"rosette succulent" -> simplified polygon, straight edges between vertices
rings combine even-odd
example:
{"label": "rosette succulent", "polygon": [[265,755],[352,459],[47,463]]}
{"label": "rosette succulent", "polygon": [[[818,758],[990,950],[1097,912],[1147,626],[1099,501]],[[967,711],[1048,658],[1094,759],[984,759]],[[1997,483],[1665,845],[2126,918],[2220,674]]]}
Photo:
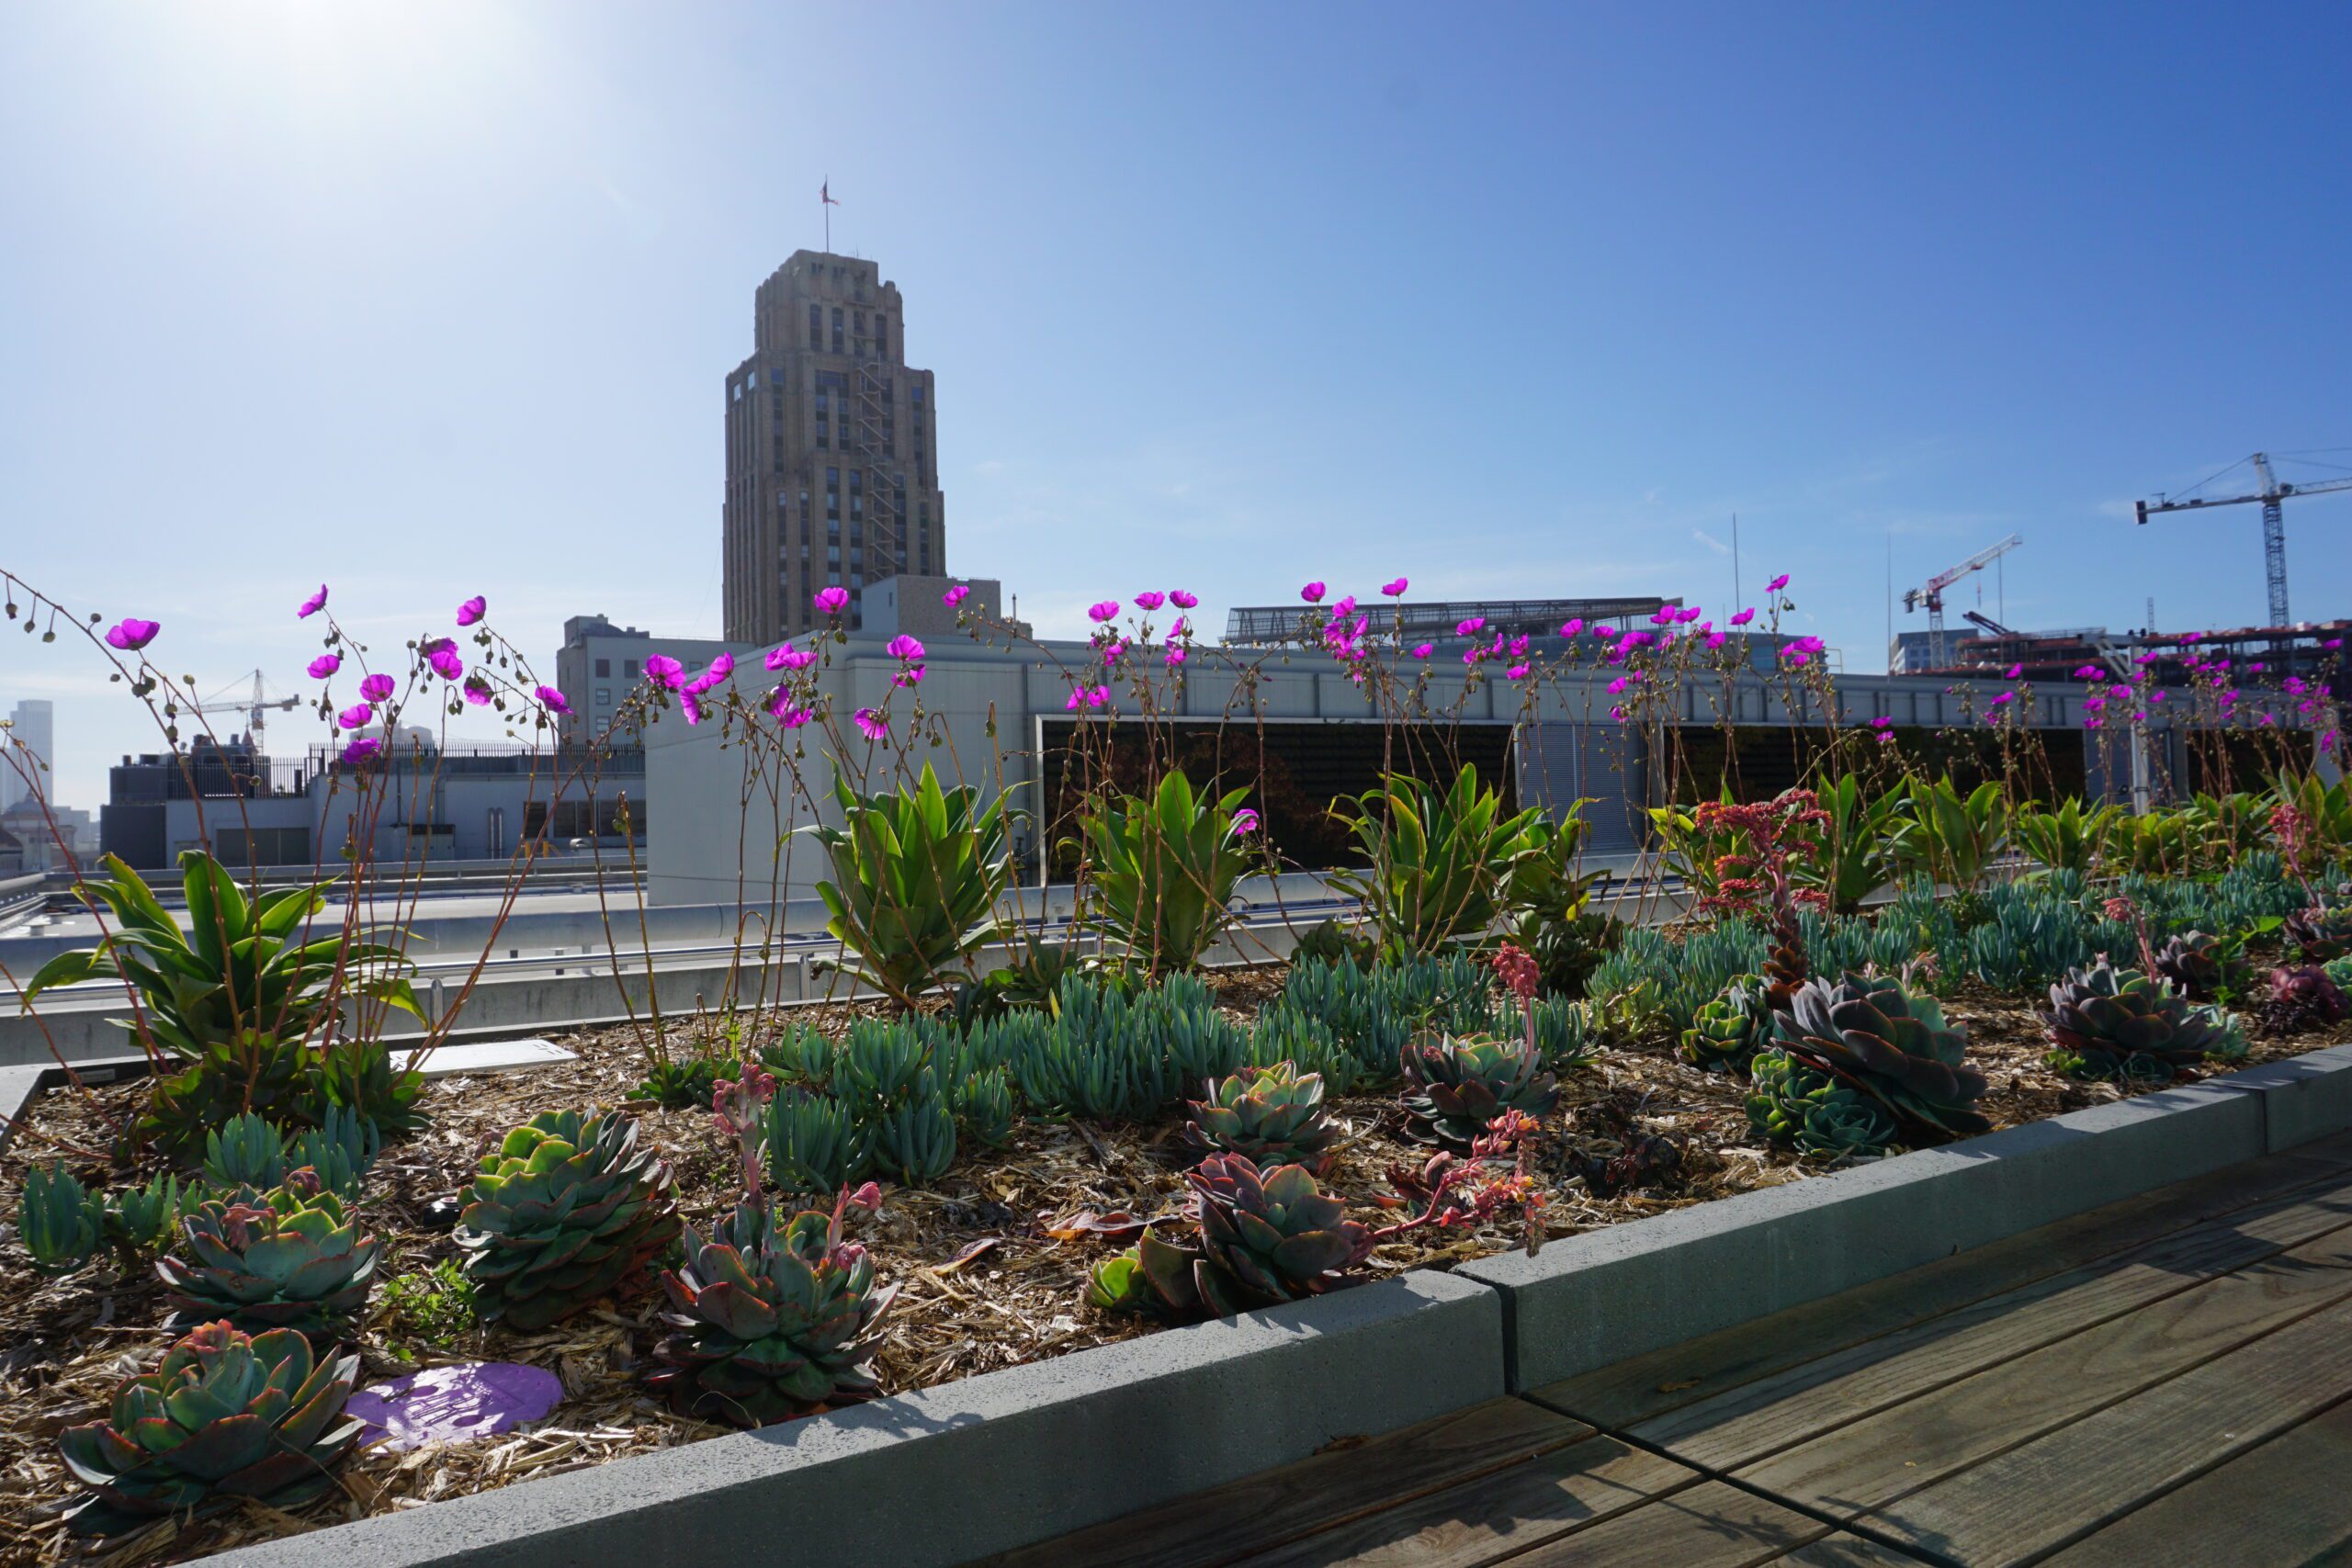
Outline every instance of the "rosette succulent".
{"label": "rosette succulent", "polygon": [[1831,1073],[1781,1050],[1764,1050],[1752,1058],[1747,1109],[1751,1123],[1760,1135],[1809,1155],[1832,1158],[1882,1154],[1898,1134],[1897,1120],[1883,1101],[1858,1090]]}
{"label": "rosette succulent", "polygon": [[170,1326],[181,1328],[222,1318],[246,1333],[288,1327],[321,1341],[343,1338],[365,1307],[383,1242],[361,1230],[338,1197],[322,1187],[315,1172],[306,1168],[288,1174],[283,1185],[262,1196],[247,1190],[201,1202],[183,1223],[179,1253],[157,1259],[156,1269],[176,1311]]}
{"label": "rosette succulent", "polygon": [[1904,1135],[1965,1135],[1988,1131],[1991,1122],[1973,1107],[1988,1089],[1984,1074],[1965,1065],[1965,1031],[1948,1023],[1933,997],[1909,995],[1896,980],[1849,974],[1836,985],[1817,977],[1797,989],[1788,1009],[1773,1015],[1774,1045],[1780,1051],[1876,1100],[1892,1113]]}
{"label": "rosette succulent", "polygon": [[1700,1068],[1746,1074],[1750,1060],[1770,1033],[1770,1013],[1764,977],[1753,974],[1737,976],[1720,995],[1699,1007],[1690,1027],[1682,1032],[1680,1054],[1686,1062]]}
{"label": "rosette succulent", "polygon": [[1408,1088],[1402,1100],[1412,1120],[1408,1134],[1421,1142],[1441,1143],[1465,1149],[1506,1110],[1540,1119],[1556,1105],[1558,1095],[1555,1076],[1543,1069],[1540,1054],[1525,1040],[1469,1037],[1407,1043],[1400,1055]]}
{"label": "rosette succulent", "polygon": [[1332,1156],[1329,1147],[1340,1134],[1323,1107],[1324,1081],[1317,1074],[1301,1072],[1286,1060],[1267,1067],[1247,1068],[1215,1084],[1204,1100],[1189,1102],[1193,1114],[1184,1133],[1189,1145],[1205,1154],[1239,1154],[1264,1168],[1295,1163],[1319,1178],[1328,1168]]}
{"label": "rosette succulent", "polygon": [[744,1201],[706,1238],[690,1226],[684,1230],[685,1263],[661,1279],[674,1310],[662,1315],[673,1332],[659,1351],[662,1366],[649,1379],[681,1414],[756,1427],[869,1397],[878,1391],[869,1362],[879,1340],[870,1331],[897,1292],[875,1289],[873,1263],[860,1245],[842,1239],[840,1212],[803,1211],[780,1226],[763,1198]]}
{"label": "rosette succulent", "polygon": [[2238,1015],[2212,1003],[2199,1008],[2198,1011],[2212,1032],[2205,1050],[2206,1062],[2226,1066],[2242,1065],[2250,1054],[2251,1044]]}
{"label": "rosette succulent", "polygon": [[100,1534],[139,1526],[156,1517],[206,1510],[248,1497],[282,1509],[315,1497],[331,1484],[331,1472],[364,1428],[358,1420],[341,1418],[357,1366],[356,1356],[315,1359],[310,1343],[299,1333],[282,1328],[249,1337],[224,1322],[199,1326],[170,1348],[155,1371],[130,1378],[116,1391],[107,1417],[65,1430],[60,1444],[67,1469],[91,1489],[67,1514],[75,1533]]}
{"label": "rosette succulent", "polygon": [[678,1234],[679,1222],[670,1201],[670,1169],[652,1152],[638,1149],[636,1121],[615,1112],[549,1111],[510,1132],[497,1152],[483,1157],[453,1235],[476,1289],[479,1314],[525,1331],[537,1330],[575,1314],[637,1277]]}
{"label": "rosette succulent", "polygon": [[2170,938],[2154,955],[2154,974],[2193,1001],[2211,1001],[2228,978],[2233,955],[2230,946],[2215,936],[2201,931],[2192,931]]}
{"label": "rosette succulent", "polygon": [[2352,904],[2331,907],[2317,903],[2285,917],[2284,937],[2298,946],[2301,957],[2310,964],[2323,964],[2352,953]]}
{"label": "rosette succulent", "polygon": [[1106,1310],[1138,1313],[1179,1322],[1207,1315],[1222,1316],[1329,1292],[1356,1282],[1345,1273],[1368,1256],[1375,1241],[1369,1227],[1346,1218],[1342,1201],[1321,1193],[1312,1175],[1297,1165],[1262,1171],[1243,1155],[1214,1155],[1190,1174],[1198,1245],[1187,1247],[1163,1241],[1148,1233],[1135,1247],[1096,1267],[1086,1296],[1091,1303]]}
{"label": "rosette succulent", "polygon": [[2283,965],[2273,971],[2262,1012],[2265,1026],[2272,1034],[2290,1034],[2342,1021],[2352,1009],[2345,991],[2320,964]]}
{"label": "rosette succulent", "polygon": [[2154,976],[2101,963],[2075,969],[2049,988],[2049,1006],[2042,1011],[2054,1046],[2048,1060],[2054,1068],[2071,1077],[2163,1082],[2198,1066],[2219,1036],[2210,1014]]}

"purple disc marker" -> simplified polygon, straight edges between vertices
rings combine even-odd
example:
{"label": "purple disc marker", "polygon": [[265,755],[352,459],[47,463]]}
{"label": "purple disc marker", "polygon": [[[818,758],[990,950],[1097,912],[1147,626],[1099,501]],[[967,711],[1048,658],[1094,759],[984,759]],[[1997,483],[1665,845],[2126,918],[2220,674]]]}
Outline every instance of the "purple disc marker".
{"label": "purple disc marker", "polygon": [[353,1392],[346,1411],[368,1426],[364,1440],[403,1450],[435,1440],[459,1440],[499,1435],[548,1416],[564,1396],[560,1379],[546,1370],[514,1362],[468,1362],[435,1367]]}

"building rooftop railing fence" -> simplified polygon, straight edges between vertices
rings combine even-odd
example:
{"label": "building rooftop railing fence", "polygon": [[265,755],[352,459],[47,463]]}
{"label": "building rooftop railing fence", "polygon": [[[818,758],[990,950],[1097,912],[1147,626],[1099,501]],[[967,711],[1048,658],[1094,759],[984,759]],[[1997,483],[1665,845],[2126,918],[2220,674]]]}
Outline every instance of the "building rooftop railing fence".
{"label": "building rooftop railing fence", "polygon": [[[1377,627],[1386,632],[1401,613],[1403,639],[1442,641],[1455,639],[1459,625],[1474,618],[1482,620],[1481,637],[1499,632],[1508,637],[1553,633],[1572,617],[1591,625],[1610,625],[1624,630],[1645,621],[1664,605],[1681,604],[1679,598],[1632,596],[1606,598],[1475,601],[1408,602],[1396,605],[1376,599],[1359,603],[1359,610],[1370,612]],[[1272,645],[1296,641],[1307,614],[1317,606],[1301,605],[1238,606],[1229,610],[1224,641],[1229,645]]]}

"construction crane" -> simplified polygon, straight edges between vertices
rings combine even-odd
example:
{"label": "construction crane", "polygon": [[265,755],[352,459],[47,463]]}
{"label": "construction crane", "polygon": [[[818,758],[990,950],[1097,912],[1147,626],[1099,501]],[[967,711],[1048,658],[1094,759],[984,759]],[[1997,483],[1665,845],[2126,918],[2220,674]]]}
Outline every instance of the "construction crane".
{"label": "construction crane", "polygon": [[266,711],[291,711],[304,701],[299,696],[272,699],[267,696],[263,672],[257,669],[250,672],[251,695],[230,698],[217,695],[203,702],[187,705],[189,711],[198,714],[242,712],[246,716],[247,733],[255,752],[263,750]]}
{"label": "construction crane", "polygon": [[1925,604],[1929,618],[1929,668],[1943,669],[1949,661],[1943,609],[1943,591],[2022,544],[2021,536],[2014,534],[1928,580],[1919,588],[1905,591],[1903,597],[1906,614]]}
{"label": "construction crane", "polygon": [[2258,452],[2245,460],[2253,467],[2260,487],[2256,492],[2223,498],[2175,500],[2162,494],[2154,501],[2136,503],[2136,523],[2145,525],[2151,514],[2258,502],[2261,507],[2270,626],[2282,627],[2290,625],[2284,550],[2282,503],[2287,497],[2352,490],[2352,478],[2332,479],[2304,485],[2277,480],[2268,454]]}

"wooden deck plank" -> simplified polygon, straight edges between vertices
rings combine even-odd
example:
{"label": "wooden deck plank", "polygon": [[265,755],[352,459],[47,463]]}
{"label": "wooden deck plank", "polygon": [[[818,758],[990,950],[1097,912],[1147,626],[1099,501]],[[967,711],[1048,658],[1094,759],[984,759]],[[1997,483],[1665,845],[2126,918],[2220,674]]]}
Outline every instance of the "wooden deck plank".
{"label": "wooden deck plank", "polygon": [[1521,1462],[1590,1436],[1592,1428],[1519,1399],[1498,1399],[1359,1444],[1335,1448],[1231,1484],[1172,1501],[1056,1540],[982,1560],[988,1568],[1212,1568],[1371,1510],[1389,1507],[1498,1468]]}
{"label": "wooden deck plank", "polygon": [[[2352,1305],[2337,1305],[1865,1516],[1876,1532],[1980,1568],[2022,1563],[2073,1542],[2335,1404],[2352,1386]],[[2258,1510],[2245,1519],[2251,1531],[2262,1526]]]}
{"label": "wooden deck plank", "polygon": [[1478,1568],[1557,1537],[1585,1529],[1702,1481],[1698,1472],[1600,1435],[1374,1513],[1364,1514],[1270,1551],[1241,1559],[1237,1568]]}
{"label": "wooden deck plank", "polygon": [[2352,1168],[2352,1134],[2257,1160],[2106,1207],[1770,1317],[1623,1361],[1531,1393],[1537,1402],[1611,1429],[1624,1429],[1757,1379],[2031,1282],[2155,1242],[2198,1223],[2305,1193]]}
{"label": "wooden deck plank", "polygon": [[2352,1229],[2346,1229],[2243,1271],[2179,1292],[2026,1354],[2004,1356],[1996,1344],[1977,1373],[1771,1456],[1738,1471],[1739,1479],[1799,1505],[1849,1516],[1892,1500],[2239,1349],[2337,1303],[2352,1301]]}
{"label": "wooden deck plank", "polygon": [[1797,1568],[1916,1568],[1933,1560],[1902,1551],[1870,1539],[1838,1530],[1815,1542],[1772,1560],[1773,1563],[1793,1565]]}
{"label": "wooden deck plank", "polygon": [[1558,1538],[1509,1560],[1512,1568],[1744,1568],[1781,1559],[1789,1550],[1815,1542],[1831,1534],[1828,1525],[1721,1482],[1709,1482],[1648,1503],[1616,1517]]}
{"label": "wooden deck plank", "polygon": [[2006,1361],[2150,1308],[2154,1304],[2318,1237],[2352,1234],[2352,1179],[2306,1195],[2261,1204],[2234,1216],[2199,1224],[2125,1255],[2069,1270],[1760,1379],[1630,1428],[1631,1435],[1703,1468],[1732,1471]]}
{"label": "wooden deck plank", "polygon": [[2234,1568],[2295,1568],[2352,1547],[2352,1506],[2347,1506],[2347,1476],[2352,1476],[2352,1402],[2325,1412],[2144,1506],[2044,1562],[2048,1568],[2210,1568],[2225,1562]]}

